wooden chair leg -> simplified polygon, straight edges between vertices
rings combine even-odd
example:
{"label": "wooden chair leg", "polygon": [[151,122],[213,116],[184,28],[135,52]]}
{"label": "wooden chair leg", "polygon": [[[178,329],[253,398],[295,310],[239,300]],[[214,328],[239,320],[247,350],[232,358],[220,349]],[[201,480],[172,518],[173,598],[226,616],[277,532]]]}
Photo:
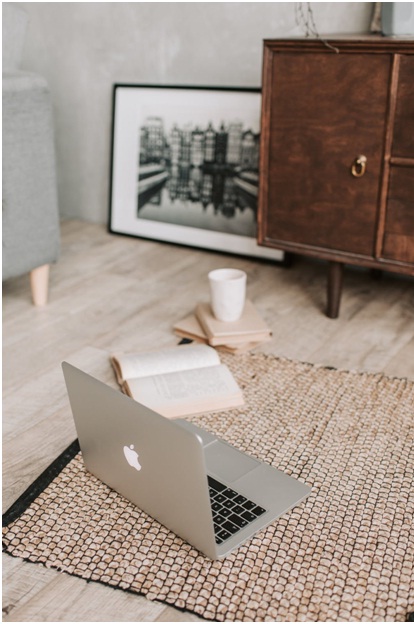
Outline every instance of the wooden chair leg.
{"label": "wooden chair leg", "polygon": [[340,262],[329,262],[328,286],[327,293],[327,316],[333,319],[337,318],[339,314],[340,301],[341,297],[343,277],[343,269],[344,265]]}
{"label": "wooden chair leg", "polygon": [[48,297],[49,270],[50,266],[48,265],[44,265],[39,267],[38,267],[30,272],[30,280],[32,297],[34,305],[39,306],[43,306],[47,303]]}

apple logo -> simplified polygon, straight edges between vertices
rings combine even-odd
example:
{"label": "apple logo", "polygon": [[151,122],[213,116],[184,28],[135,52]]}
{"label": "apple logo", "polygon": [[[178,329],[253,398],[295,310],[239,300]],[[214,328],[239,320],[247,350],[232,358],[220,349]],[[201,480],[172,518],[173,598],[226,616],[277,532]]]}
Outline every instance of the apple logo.
{"label": "apple logo", "polygon": [[130,447],[126,446],[123,447],[124,454],[130,466],[131,466],[137,470],[140,471],[142,467],[141,466],[138,460],[138,454],[134,449],[134,445],[130,445]]}

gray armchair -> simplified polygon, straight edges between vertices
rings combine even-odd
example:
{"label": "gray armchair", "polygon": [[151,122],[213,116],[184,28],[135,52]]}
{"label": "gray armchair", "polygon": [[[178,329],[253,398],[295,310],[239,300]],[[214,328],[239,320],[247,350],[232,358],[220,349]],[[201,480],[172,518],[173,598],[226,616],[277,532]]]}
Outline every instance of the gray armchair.
{"label": "gray armchair", "polygon": [[51,99],[47,83],[41,76],[18,69],[20,62],[27,22],[27,15],[23,9],[13,3],[3,3],[3,163],[3,262],[2,271],[4,280],[30,272],[33,302],[38,306],[47,303],[49,265],[58,259],[60,247],[60,238]]}

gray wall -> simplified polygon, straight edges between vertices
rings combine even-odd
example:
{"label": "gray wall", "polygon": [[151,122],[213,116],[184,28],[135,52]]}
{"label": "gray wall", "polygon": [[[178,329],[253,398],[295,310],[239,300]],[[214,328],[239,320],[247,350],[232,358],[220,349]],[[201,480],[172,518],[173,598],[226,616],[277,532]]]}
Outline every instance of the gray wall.
{"label": "gray wall", "polygon": [[[295,3],[140,3],[23,3],[30,20],[23,57],[23,67],[40,73],[47,78],[52,92],[55,109],[60,211],[62,218],[78,218],[89,221],[106,223],[108,211],[108,180],[110,156],[111,103],[112,85],[116,82],[165,84],[245,86],[261,86],[262,39],[305,34],[295,21]],[[368,31],[373,3],[311,3],[319,33],[359,33]]]}

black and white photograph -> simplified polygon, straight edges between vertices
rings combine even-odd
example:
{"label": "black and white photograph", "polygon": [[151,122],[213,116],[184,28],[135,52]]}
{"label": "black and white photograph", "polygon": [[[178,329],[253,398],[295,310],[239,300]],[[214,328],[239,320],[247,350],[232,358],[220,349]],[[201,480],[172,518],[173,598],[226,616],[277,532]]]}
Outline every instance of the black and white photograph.
{"label": "black and white photograph", "polygon": [[199,87],[174,87],[127,85],[114,85],[114,112],[110,230],[114,232],[254,256],[282,259],[282,252],[259,247],[256,242],[259,167],[260,117],[261,98],[259,89],[246,89]]}

